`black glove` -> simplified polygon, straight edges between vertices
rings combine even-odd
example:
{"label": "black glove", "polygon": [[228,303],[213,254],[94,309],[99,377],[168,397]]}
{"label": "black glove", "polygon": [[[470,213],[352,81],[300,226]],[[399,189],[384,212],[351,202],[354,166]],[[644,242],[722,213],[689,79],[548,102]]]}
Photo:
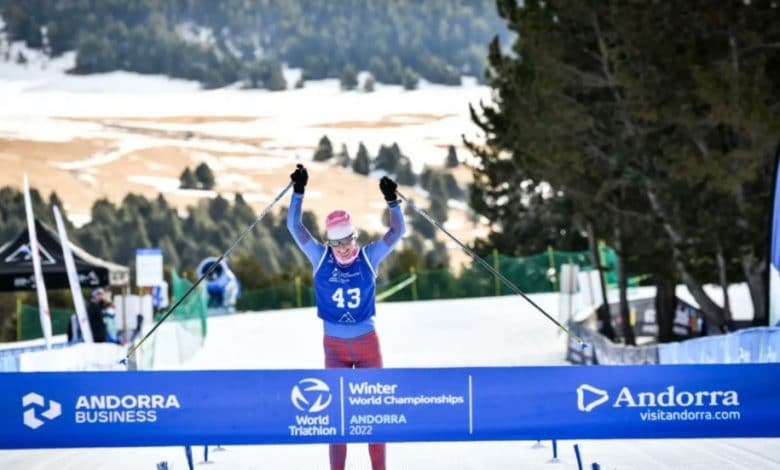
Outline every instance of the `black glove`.
{"label": "black glove", "polygon": [[304,193],[304,189],[307,183],[308,179],[308,174],[306,168],[301,164],[297,164],[296,169],[290,176],[291,180],[293,183],[293,188],[295,193],[302,194]]}
{"label": "black glove", "polygon": [[392,202],[398,200],[396,192],[398,186],[397,183],[390,178],[385,176],[380,179],[379,186],[387,202]]}

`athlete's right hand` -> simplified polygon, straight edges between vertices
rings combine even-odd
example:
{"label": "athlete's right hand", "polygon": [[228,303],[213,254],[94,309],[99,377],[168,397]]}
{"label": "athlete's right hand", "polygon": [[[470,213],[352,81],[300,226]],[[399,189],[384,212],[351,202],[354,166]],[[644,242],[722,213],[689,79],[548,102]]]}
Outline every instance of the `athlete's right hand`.
{"label": "athlete's right hand", "polygon": [[308,180],[308,174],[306,168],[301,164],[297,164],[295,171],[290,175],[291,180],[293,184],[294,193],[303,194],[304,190]]}

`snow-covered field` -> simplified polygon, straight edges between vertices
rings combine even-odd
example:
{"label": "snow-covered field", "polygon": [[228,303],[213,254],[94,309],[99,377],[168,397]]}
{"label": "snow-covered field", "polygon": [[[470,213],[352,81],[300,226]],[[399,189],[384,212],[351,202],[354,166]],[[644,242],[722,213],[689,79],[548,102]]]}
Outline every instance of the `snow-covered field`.
{"label": "snow-covered field", "polygon": [[[386,367],[412,367],[566,365],[563,359],[565,342],[552,324],[518,297],[489,298],[379,304],[377,321]],[[426,469],[496,469],[577,468],[573,445],[578,444],[586,469],[595,461],[604,469],[743,469],[748,470],[780,468],[780,439],[672,439],[664,440],[558,441],[559,463],[551,463],[551,442],[486,442],[408,443],[388,445],[388,468],[405,470]],[[322,368],[321,325],[313,309],[307,308],[210,318],[206,345],[192,360],[183,365],[169,364],[168,369],[261,369]],[[21,450],[0,452],[0,468],[75,470],[104,469],[154,469],[157,462],[168,461],[173,469],[187,468],[183,447],[155,448]],[[208,464],[199,464],[197,468],[231,469],[327,469],[327,445],[278,446],[227,446],[222,452],[211,447]],[[349,445],[348,469],[370,469],[366,445]],[[531,296],[533,300],[550,313],[557,312],[558,298],[552,294]],[[203,446],[193,448],[196,462],[203,462]]]}
{"label": "snow-covered field", "polygon": [[[366,177],[338,167],[310,162],[320,138],[327,134],[337,154],[344,145],[353,159],[361,142],[373,158],[381,146],[397,143],[418,173],[426,166],[442,167],[450,144],[455,146],[462,161],[473,159],[462,144],[462,136],[475,137],[479,131],[469,117],[469,105],[490,100],[490,89],[467,77],[460,88],[421,83],[418,90],[406,91],[399,86],[376,85],[376,92],[341,91],[337,80],[310,81],[302,88],[283,91],[243,90],[233,86],[215,90],[202,90],[196,82],[119,71],[86,76],[67,75],[75,60],[72,52],[51,60],[18,44],[9,45],[0,41],[0,161],[5,169],[0,174],[0,186],[21,187],[22,173],[29,174],[31,187],[38,189],[44,197],[56,190],[72,223],[79,225],[88,222],[93,201],[104,197],[117,204],[130,192],[152,199],[161,194],[179,210],[220,194],[230,200],[238,192],[259,213],[289,181],[289,175],[297,161],[309,162],[310,176],[305,209],[312,211],[322,220],[334,208],[348,209],[365,231],[382,233],[381,216],[383,201],[376,184],[378,173]],[[447,228],[466,243],[487,232],[487,220],[473,221],[464,204],[452,201]],[[186,167],[192,169],[205,161],[217,176],[214,191],[179,190],[179,177]],[[417,200],[421,207],[427,207],[426,193],[418,188],[403,187],[404,194]],[[25,65],[2,61],[4,47],[13,59],[22,50],[29,60]],[[465,186],[471,179],[471,171],[463,164],[452,173]],[[463,262],[462,253],[451,243],[451,256]],[[286,70],[291,85],[299,71]]]}
{"label": "snow-covered field", "polygon": [[[223,137],[268,139],[261,154],[308,159],[321,136],[327,134],[338,152],[341,143],[346,144],[353,158],[359,142],[365,144],[371,155],[375,155],[380,145],[398,142],[403,152],[411,157],[415,170],[420,171],[425,164],[439,166],[443,163],[447,145],[461,146],[461,134],[471,137],[477,135],[477,129],[469,118],[468,105],[490,100],[490,89],[465,76],[461,87],[441,86],[421,81],[417,90],[405,91],[401,86],[377,84],[374,93],[340,90],[338,79],[308,81],[303,89],[292,89],[292,84],[300,72],[294,69],[285,70],[290,88],[286,91],[246,90],[230,87],[214,90],[202,90],[197,82],[120,71],[84,76],[66,74],[75,62],[74,53],[67,53],[56,59],[48,59],[15,43],[11,48],[12,58],[18,50],[24,51],[30,61],[26,66],[0,60],[0,135],[44,141],[59,141],[85,136],[112,136],[95,123],[78,118],[130,119],[144,130],[187,131],[203,132]],[[236,151],[248,148],[200,141],[198,145]]]}

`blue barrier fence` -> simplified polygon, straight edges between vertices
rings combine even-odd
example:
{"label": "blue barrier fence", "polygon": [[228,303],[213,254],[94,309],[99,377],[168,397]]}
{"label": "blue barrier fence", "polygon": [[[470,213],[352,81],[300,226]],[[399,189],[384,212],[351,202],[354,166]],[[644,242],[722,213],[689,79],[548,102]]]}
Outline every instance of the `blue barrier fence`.
{"label": "blue barrier fence", "polygon": [[780,380],[780,364],[749,364],[741,365],[472,368],[422,369],[278,370],[66,373],[1,373],[0,448],[40,448],[185,445],[195,443],[240,444],[366,442],[638,438],[780,437],[780,396],[776,393]]}
{"label": "blue barrier fence", "polygon": [[[0,349],[0,371],[5,372],[16,372],[20,370],[19,365],[21,354],[29,352],[42,351],[46,349],[45,344],[28,344],[10,348]],[[60,341],[60,342],[51,342],[51,349],[60,349],[69,346],[68,342]],[[17,343],[9,343],[13,345]],[[30,343],[29,341],[24,343]]]}
{"label": "blue barrier fence", "polygon": [[780,362],[780,327],[761,327],[745,329],[725,335],[703,337],[675,343],[658,344],[658,352],[659,362],[663,364],[700,364],[715,363],[726,364],[754,362],[760,363],[771,362]]}
{"label": "blue barrier fence", "polygon": [[597,364],[604,365],[653,364],[729,364],[752,363],[780,363],[780,327],[759,327],[746,329],[723,335],[701,337],[678,342],[637,346],[627,346],[609,341],[607,338],[579,323],[572,323],[570,327],[571,331],[581,337],[590,347],[583,349],[577,341],[570,339],[567,346],[566,359],[574,364],[585,365]]}

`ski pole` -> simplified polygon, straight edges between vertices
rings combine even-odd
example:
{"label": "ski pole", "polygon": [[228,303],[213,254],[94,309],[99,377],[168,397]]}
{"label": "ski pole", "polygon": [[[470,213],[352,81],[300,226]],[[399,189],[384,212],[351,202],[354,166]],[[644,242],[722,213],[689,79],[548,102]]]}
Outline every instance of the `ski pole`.
{"label": "ski pole", "polygon": [[508,279],[488,263],[478,256],[470,249],[448,231],[428,213],[424,210],[418,207],[410,200],[399,191],[396,191],[399,197],[409,204],[412,208],[449,237],[453,241],[473,259],[478,262],[486,269],[499,279],[513,292],[523,297],[529,303],[556,325],[565,333],[570,337],[578,342],[580,347],[584,349],[587,343],[555,319],[532,300]]}
{"label": "ski pole", "polygon": [[127,355],[119,362],[125,363],[138,348],[143,344],[146,339],[152,335],[155,331],[176,309],[202,281],[212,273],[225,257],[227,257],[243,238],[253,229],[256,224],[264,218],[273,207],[287,192],[291,188],[293,183],[291,181],[276,197],[260,214],[240,235],[233,243],[209,268],[160,319],[151,329],[150,331],[143,336],[141,340],[129,349]]}

